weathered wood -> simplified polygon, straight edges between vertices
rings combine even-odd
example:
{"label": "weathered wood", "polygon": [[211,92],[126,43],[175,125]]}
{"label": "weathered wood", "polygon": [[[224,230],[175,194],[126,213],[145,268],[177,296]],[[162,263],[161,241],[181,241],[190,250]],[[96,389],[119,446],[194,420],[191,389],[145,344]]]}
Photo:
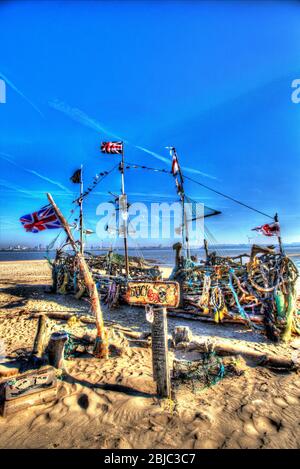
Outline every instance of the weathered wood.
{"label": "weathered wood", "polygon": [[18,374],[19,373],[20,363],[21,362],[11,361],[9,362],[1,363],[0,366],[0,378],[4,378],[14,376]]}
{"label": "weathered wood", "polygon": [[78,266],[84,280],[84,282],[88,291],[91,303],[91,309],[95,315],[97,331],[94,353],[97,358],[108,358],[108,343],[106,333],[104,327],[103,317],[97,288],[92,275],[83,255],[79,252],[78,247],[74,239],[69,226],[66,220],[56,205],[51,195],[48,192],[47,196],[49,201],[53,207],[67,235],[71,245],[73,248],[78,261]]}
{"label": "weathered wood", "polygon": [[38,317],[38,323],[37,330],[34,342],[33,351],[32,349],[32,354],[39,358],[41,358],[43,354],[45,334],[47,325],[47,319],[46,317],[43,313],[42,315]]}
{"label": "weathered wood", "polygon": [[178,242],[173,245],[173,251],[174,249],[176,253],[175,256],[175,267],[179,268],[180,264],[181,257],[182,245],[180,242]]}
{"label": "weathered wood", "polygon": [[[298,363],[289,358],[281,356],[271,354],[249,349],[243,346],[234,344],[227,342],[219,340],[215,340],[213,344],[213,349],[218,355],[222,356],[241,355],[249,359],[253,360],[259,365],[264,366],[268,366],[276,368],[297,369],[299,368],[299,361]],[[207,352],[208,343],[206,339],[201,340],[203,341],[194,341],[187,344],[179,343],[177,347],[179,349],[183,349],[189,351]]]}
{"label": "weathered wood", "polygon": [[0,404],[2,415],[5,416],[11,413],[22,409],[34,404],[43,402],[46,400],[53,399],[56,395],[57,380],[54,368],[47,366],[41,368],[38,370],[30,371],[5,379],[0,380]]}
{"label": "weathered wood", "polygon": [[47,403],[52,401],[56,399],[57,395],[57,388],[56,386],[45,390],[21,397],[15,400],[3,401],[0,408],[1,410],[1,416],[6,417],[18,411],[27,410],[34,405],[38,405]]}
{"label": "weathered wood", "polygon": [[152,355],[153,377],[156,382],[158,395],[162,397],[170,397],[171,393],[170,374],[168,359],[168,344],[167,321],[167,313],[166,308],[160,308],[158,309],[154,309],[154,316],[152,326]]}
{"label": "weathered wood", "polygon": [[[180,311],[175,310],[169,311],[168,309],[168,316],[176,318],[176,317],[185,319],[202,321],[207,322],[215,323],[215,320],[211,317],[207,315],[196,312],[185,310],[187,311],[179,310]],[[237,316],[235,317],[226,317],[222,319],[222,323],[240,324],[249,325],[242,317]],[[263,316],[253,315],[248,315],[251,322],[259,324],[263,324]]]}
{"label": "weathered wood", "polygon": [[134,305],[143,305],[150,304],[160,306],[164,306],[177,307],[179,303],[180,294],[178,282],[166,281],[150,281],[129,281],[127,285],[127,291],[125,297],[125,301]]}
{"label": "weathered wood", "polygon": [[44,366],[37,370],[30,370],[26,372],[19,374],[16,376],[5,379],[0,380],[0,395],[2,399],[8,400],[15,399],[25,395],[31,394],[56,385],[57,380],[54,368],[50,366]]}
{"label": "weathered wood", "polygon": [[[75,316],[77,319],[85,323],[91,324],[95,324],[96,322],[95,318],[91,316],[84,316],[73,312],[69,313],[57,312],[50,311],[45,313],[48,319],[64,320],[68,321],[71,318]],[[39,318],[41,315],[41,313],[37,311],[27,311],[27,314],[29,314],[31,319],[32,318]]]}
{"label": "weathered wood", "polygon": [[49,361],[50,365],[51,365],[58,369],[64,369],[64,350],[65,344],[68,339],[68,336],[66,332],[56,332],[51,335],[50,340],[48,346],[48,351]]}

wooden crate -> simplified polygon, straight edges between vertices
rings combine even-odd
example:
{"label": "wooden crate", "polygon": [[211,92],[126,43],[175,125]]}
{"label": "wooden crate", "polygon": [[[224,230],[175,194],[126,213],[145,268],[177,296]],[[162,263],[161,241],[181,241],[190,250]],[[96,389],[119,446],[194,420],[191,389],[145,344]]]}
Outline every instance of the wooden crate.
{"label": "wooden crate", "polygon": [[36,405],[48,402],[56,398],[57,392],[57,380],[54,367],[43,367],[38,370],[34,370],[0,381],[0,411],[2,416],[5,417],[17,411],[25,409],[32,405]]}

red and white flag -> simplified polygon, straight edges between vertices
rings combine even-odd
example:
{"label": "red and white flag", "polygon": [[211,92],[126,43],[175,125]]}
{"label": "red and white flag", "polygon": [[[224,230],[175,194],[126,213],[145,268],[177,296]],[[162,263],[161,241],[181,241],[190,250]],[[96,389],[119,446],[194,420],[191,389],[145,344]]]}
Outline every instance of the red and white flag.
{"label": "red and white flag", "polygon": [[280,226],[278,222],[275,222],[271,224],[267,224],[257,227],[253,228],[252,231],[257,231],[264,235],[269,237],[274,236],[280,236]]}
{"label": "red and white flag", "polygon": [[173,154],[172,164],[172,168],[171,170],[174,177],[177,173],[178,173],[179,169],[178,161],[176,155]]}
{"label": "red and white flag", "polygon": [[101,151],[102,153],[117,154],[122,154],[123,152],[123,143],[122,141],[119,141],[115,142],[102,142],[101,145]]}

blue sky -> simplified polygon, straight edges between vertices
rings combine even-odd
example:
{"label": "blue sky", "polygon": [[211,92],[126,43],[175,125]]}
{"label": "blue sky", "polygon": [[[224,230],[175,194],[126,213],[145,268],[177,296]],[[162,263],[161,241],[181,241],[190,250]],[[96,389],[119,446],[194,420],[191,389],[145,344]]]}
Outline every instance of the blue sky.
{"label": "blue sky", "polygon": [[[82,163],[85,169],[85,182],[89,183],[95,174],[113,167],[117,157],[102,155],[99,150],[100,143],[114,134],[127,140],[125,155],[128,161],[160,168],[168,168],[167,164],[140,147],[168,159],[167,145],[176,145],[182,166],[186,168],[186,174],[267,213],[279,212],[283,237],[286,242],[300,241],[300,184],[300,106],[291,101],[291,82],[300,76],[300,6],[295,2],[184,2],[160,1],[150,2],[13,1],[0,3],[0,77],[7,82],[7,103],[0,105],[0,244],[46,244],[57,234],[53,231],[36,235],[25,233],[18,218],[46,204],[45,192],[50,191],[66,216],[70,214],[73,199],[78,188],[69,181],[70,174]],[[247,242],[252,228],[269,220],[188,181],[185,188],[188,195],[222,211],[222,215],[208,219],[207,226],[219,242]],[[152,192],[154,201],[174,198],[174,181],[167,175],[130,170],[126,176],[127,191],[131,201],[150,201]],[[100,202],[109,200],[108,190],[119,192],[120,177],[116,172],[98,185],[85,204],[86,225],[95,230],[97,221],[96,208]],[[100,241],[92,236],[89,241],[95,244]]]}

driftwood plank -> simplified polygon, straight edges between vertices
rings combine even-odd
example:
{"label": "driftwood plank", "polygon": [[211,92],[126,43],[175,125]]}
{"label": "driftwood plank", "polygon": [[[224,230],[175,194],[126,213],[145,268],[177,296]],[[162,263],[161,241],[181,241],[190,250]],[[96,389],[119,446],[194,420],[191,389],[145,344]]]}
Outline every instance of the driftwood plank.
{"label": "driftwood plank", "polygon": [[[241,355],[246,358],[254,360],[259,365],[264,366],[268,366],[276,368],[295,369],[299,369],[299,363],[292,360],[292,359],[285,357],[271,354],[249,349],[243,346],[234,344],[219,340],[215,340],[213,343],[213,349],[218,355],[223,356]],[[207,352],[208,348],[208,343],[205,339],[202,341],[195,341],[188,343],[181,343],[176,348],[191,351]]]}
{"label": "driftwood plank", "polygon": [[38,321],[38,325],[33,348],[32,354],[39,358],[41,358],[43,354],[44,339],[47,325],[47,317],[43,314],[39,316]]}
{"label": "driftwood plank", "polygon": [[0,410],[3,417],[6,417],[15,412],[25,410],[29,408],[34,405],[38,405],[50,402],[56,399],[57,395],[57,386],[51,388],[42,390],[43,391],[38,392],[18,398],[13,400],[3,401],[0,406]]}

